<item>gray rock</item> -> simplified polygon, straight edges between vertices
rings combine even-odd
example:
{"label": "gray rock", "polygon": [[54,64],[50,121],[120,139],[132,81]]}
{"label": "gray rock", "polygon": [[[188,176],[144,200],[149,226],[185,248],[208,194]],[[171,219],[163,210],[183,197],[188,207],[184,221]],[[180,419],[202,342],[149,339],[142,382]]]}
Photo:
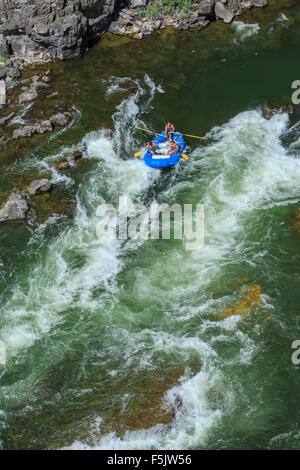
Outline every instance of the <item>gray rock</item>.
{"label": "gray rock", "polygon": [[0,79],[4,79],[6,76],[6,68],[4,66],[0,66]]}
{"label": "gray rock", "polygon": [[209,16],[211,15],[213,11],[213,7],[215,2],[215,0],[203,0],[199,2],[197,10],[199,15],[202,16]]}
{"label": "gray rock", "polygon": [[16,139],[30,137],[36,133],[35,126],[29,125],[14,130],[12,136],[13,139]]}
{"label": "gray rock", "polygon": [[22,220],[26,219],[26,215],[29,210],[28,204],[26,200],[22,198],[21,193],[13,192],[10,196],[7,202],[0,210],[0,223],[11,221]]}
{"label": "gray rock", "polygon": [[253,0],[244,0],[243,2],[239,3],[239,8],[240,6],[241,10],[248,10],[252,8],[253,4]]}
{"label": "gray rock", "polygon": [[11,78],[13,79],[15,78],[19,78],[21,75],[21,73],[18,67],[8,66],[10,67],[6,67],[6,75]]}
{"label": "gray rock", "polygon": [[15,113],[13,112],[8,115],[2,118],[0,118],[0,125],[3,125],[7,123],[5,122],[7,122],[13,117]]}
{"label": "gray rock", "polygon": [[98,38],[108,28],[118,4],[118,0],[46,0],[42,1],[34,0],[1,0],[0,5],[0,33],[4,38],[0,43],[0,47],[6,45],[5,40],[8,39],[12,54],[31,60],[42,60],[49,61],[57,58],[66,59],[79,55],[88,47],[89,42]]}
{"label": "gray rock", "polygon": [[42,23],[38,23],[34,26],[34,30],[37,34],[42,35],[47,35],[49,32],[49,25]]}
{"label": "gray rock", "polygon": [[37,97],[38,95],[36,90],[32,88],[22,93],[19,97],[19,102],[20,104],[26,102],[31,101]]}
{"label": "gray rock", "polygon": [[43,88],[47,88],[49,87],[46,83],[42,82],[40,82],[36,81],[32,83],[32,89],[35,89],[36,90],[40,88],[43,89]]}
{"label": "gray rock", "polygon": [[8,89],[12,89],[19,85],[19,82],[17,81],[12,80],[10,77],[7,77],[5,81],[6,83],[6,88]]}
{"label": "gray rock", "polygon": [[2,105],[6,104],[6,84],[4,80],[0,80],[0,105]]}
{"label": "gray rock", "polygon": [[148,2],[148,0],[131,0],[130,4],[132,7],[133,8],[144,6],[146,6]]}
{"label": "gray rock", "polygon": [[14,130],[13,133],[12,138],[15,139],[30,137],[36,134],[45,134],[46,132],[50,132],[53,130],[53,126],[50,120],[46,120],[39,123],[37,123],[30,125],[24,126]]}
{"label": "gray rock", "polygon": [[58,96],[58,92],[56,91],[52,93],[48,95],[47,94],[47,98],[50,98],[48,99]]}
{"label": "gray rock", "polygon": [[62,127],[67,125],[68,121],[66,117],[63,113],[57,113],[57,114],[52,116],[50,119],[50,121],[54,127]]}
{"label": "gray rock", "polygon": [[267,0],[252,0],[252,5],[255,7],[263,7],[267,5]]}
{"label": "gray rock", "polygon": [[125,30],[124,26],[120,24],[116,21],[115,21],[111,23],[109,27],[109,32],[113,34],[123,34],[124,30]]}
{"label": "gray rock", "polygon": [[200,17],[198,23],[199,26],[203,26],[201,27],[204,28],[211,22],[208,20],[207,21],[205,17]]}
{"label": "gray rock", "polygon": [[57,170],[64,171],[62,170],[66,170],[71,167],[70,166],[70,165],[68,161],[62,161],[64,162],[60,162],[57,166]]}
{"label": "gray rock", "polygon": [[39,180],[35,180],[31,182],[27,189],[29,195],[33,196],[41,193],[50,191],[52,187],[52,184],[49,179],[41,179]]}
{"label": "gray rock", "polygon": [[53,130],[53,126],[51,121],[50,120],[46,120],[44,121],[40,122],[42,123],[35,124],[35,133],[40,134],[45,134],[46,132],[50,132]]}
{"label": "gray rock", "polygon": [[228,10],[221,2],[217,2],[215,5],[215,13],[218,18],[222,19],[224,23],[231,23],[235,15]]}

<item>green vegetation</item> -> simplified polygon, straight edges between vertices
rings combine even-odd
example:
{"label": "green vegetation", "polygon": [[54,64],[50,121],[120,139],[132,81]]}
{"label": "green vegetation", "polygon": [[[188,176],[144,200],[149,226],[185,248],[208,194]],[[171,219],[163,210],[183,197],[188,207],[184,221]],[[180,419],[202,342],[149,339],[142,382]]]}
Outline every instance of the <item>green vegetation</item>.
{"label": "green vegetation", "polygon": [[3,50],[1,51],[0,52],[0,62],[3,62],[5,65],[10,57],[10,55],[8,51],[7,50]]}
{"label": "green vegetation", "polygon": [[151,0],[146,7],[139,7],[139,15],[140,19],[148,17],[153,20],[157,18],[161,14],[166,16],[170,16],[174,14],[176,10],[179,12],[182,17],[187,17],[191,14],[191,10],[193,6],[196,2],[196,0]]}

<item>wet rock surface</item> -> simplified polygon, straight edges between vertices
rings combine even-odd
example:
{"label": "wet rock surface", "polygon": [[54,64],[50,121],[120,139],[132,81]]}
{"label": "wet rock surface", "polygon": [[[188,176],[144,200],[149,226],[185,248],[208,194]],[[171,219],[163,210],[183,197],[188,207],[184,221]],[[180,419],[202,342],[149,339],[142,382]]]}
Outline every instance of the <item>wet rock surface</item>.
{"label": "wet rock surface", "polygon": [[0,210],[0,223],[13,221],[24,220],[29,210],[29,206],[27,201],[22,197],[20,193],[14,191],[10,196],[8,200]]}
{"label": "wet rock surface", "polygon": [[264,103],[261,108],[263,117],[266,119],[271,119],[273,115],[286,113],[292,115],[294,111],[294,107],[290,104],[286,105],[280,105],[282,106]]}
{"label": "wet rock surface", "polygon": [[19,139],[23,138],[30,137],[36,134],[44,134],[53,131],[57,127],[63,127],[67,125],[70,119],[70,113],[59,113],[52,116],[47,120],[46,120],[28,125],[23,126],[14,130],[12,136],[13,139]]}
{"label": "wet rock surface", "polygon": [[244,0],[223,2],[212,0],[202,0],[190,7],[190,13],[183,16],[177,8],[168,16],[163,13],[163,7],[155,16],[147,10],[148,0],[129,0],[122,2],[115,0],[47,0],[17,0],[10,2],[3,0],[0,4],[0,53],[7,58],[14,56],[0,67],[0,80],[4,79],[9,82],[18,78],[24,65],[24,61],[49,61],[55,59],[68,59],[78,55],[87,49],[89,45],[97,40],[103,32],[108,30],[112,33],[134,35],[139,39],[155,30],[171,26],[180,29],[186,29],[205,26],[217,18],[229,23],[244,10],[254,7],[262,7],[267,4],[267,0]]}
{"label": "wet rock surface", "polygon": [[41,193],[48,192],[52,189],[52,185],[51,180],[43,178],[45,179],[35,180],[31,183],[30,184],[27,189],[28,193],[30,196],[34,196]]}
{"label": "wet rock surface", "polygon": [[134,3],[134,8],[127,8],[117,9],[113,17],[113,21],[109,27],[109,32],[114,34],[129,35],[136,39],[142,39],[145,34],[149,34],[153,31],[171,26],[177,29],[182,30],[197,28],[204,28],[211,22],[219,19],[226,23],[231,23],[235,17],[240,15],[245,10],[251,9],[253,7],[262,7],[267,5],[267,0],[258,0],[228,1],[202,0],[190,7],[190,13],[184,16],[181,11],[177,8],[169,15],[165,15],[162,10],[153,18],[151,14],[144,8],[144,12],[141,16],[141,10],[144,6],[139,2],[143,0],[137,0],[138,3]]}
{"label": "wet rock surface", "polygon": [[300,208],[298,207],[299,208],[295,208],[292,213],[288,220],[288,222],[294,229],[299,235],[300,231]]}

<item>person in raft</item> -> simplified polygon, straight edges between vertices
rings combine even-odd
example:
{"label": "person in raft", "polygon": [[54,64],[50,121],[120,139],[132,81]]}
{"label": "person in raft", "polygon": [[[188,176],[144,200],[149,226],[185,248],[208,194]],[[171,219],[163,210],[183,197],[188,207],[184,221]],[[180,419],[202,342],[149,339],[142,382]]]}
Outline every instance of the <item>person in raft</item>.
{"label": "person in raft", "polygon": [[170,142],[172,139],[172,134],[175,130],[175,128],[173,124],[169,122],[168,122],[166,126],[165,127],[165,135],[168,141]]}
{"label": "person in raft", "polygon": [[179,148],[176,142],[172,142],[170,145],[170,148],[167,153],[170,157],[173,153],[174,153],[178,152]]}
{"label": "person in raft", "polygon": [[145,148],[148,150],[150,150],[150,151],[153,156],[157,147],[157,143],[156,145],[153,141],[149,141],[151,142],[148,142]]}

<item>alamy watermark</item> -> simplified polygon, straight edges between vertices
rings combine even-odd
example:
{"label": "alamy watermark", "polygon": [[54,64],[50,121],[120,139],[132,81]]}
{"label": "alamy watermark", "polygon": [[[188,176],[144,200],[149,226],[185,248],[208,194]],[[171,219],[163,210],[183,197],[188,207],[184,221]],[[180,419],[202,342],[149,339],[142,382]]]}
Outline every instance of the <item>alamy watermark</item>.
{"label": "alamy watermark", "polygon": [[0,366],[2,363],[2,365],[6,364],[6,347],[4,342],[2,341],[0,341]]}
{"label": "alamy watermark", "polygon": [[294,340],[291,346],[292,349],[296,349],[293,353],[291,357],[292,362],[295,366],[296,365],[300,364],[300,340]]}
{"label": "alamy watermark", "polygon": [[204,208],[203,204],[184,204],[183,207],[178,204],[173,205],[152,203],[149,207],[141,204],[132,204],[128,199],[126,195],[119,198],[119,205],[117,209],[111,204],[102,204],[98,206],[96,213],[101,219],[98,223],[96,229],[98,237],[102,239],[117,239],[124,240],[128,239],[137,240],[156,240],[160,239],[168,240],[172,238],[172,231],[174,239],[183,240],[187,250],[199,250],[203,248],[204,244]]}
{"label": "alamy watermark", "polygon": [[293,104],[296,105],[300,104],[300,80],[296,80],[292,83],[291,87],[296,90],[292,95],[291,99]]}

